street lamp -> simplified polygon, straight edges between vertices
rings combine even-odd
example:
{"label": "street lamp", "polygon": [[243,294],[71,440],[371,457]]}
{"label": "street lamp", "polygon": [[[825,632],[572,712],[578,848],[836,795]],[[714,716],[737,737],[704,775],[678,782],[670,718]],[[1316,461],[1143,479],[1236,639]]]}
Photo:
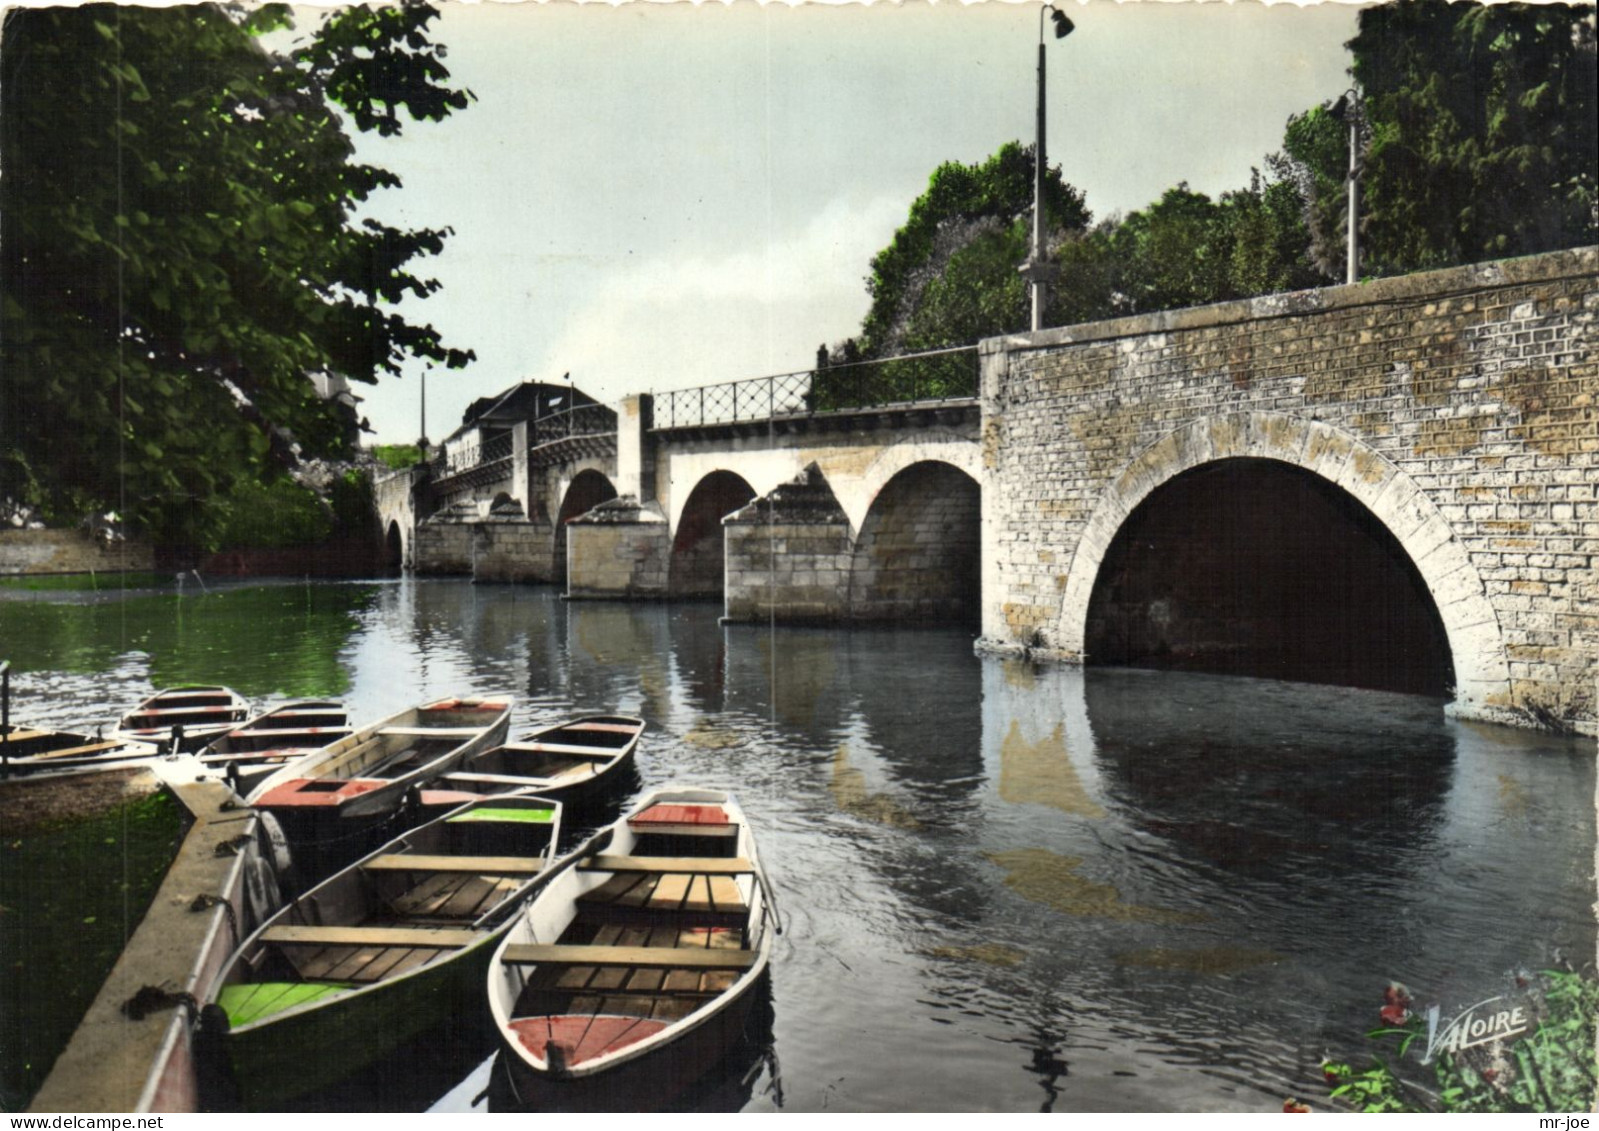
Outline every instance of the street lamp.
{"label": "street lamp", "polygon": [[1335,121],[1347,122],[1349,130],[1349,167],[1346,179],[1347,193],[1346,282],[1352,285],[1358,281],[1359,256],[1357,218],[1358,208],[1358,178],[1363,169],[1359,154],[1359,133],[1362,104],[1358,88],[1352,88],[1343,94],[1328,112]]}
{"label": "street lamp", "polygon": [[1045,150],[1046,112],[1046,71],[1044,13],[1048,12],[1054,24],[1054,38],[1065,38],[1075,27],[1066,14],[1048,2],[1040,8],[1040,31],[1038,48],[1036,137],[1032,243],[1029,258],[1018,270],[1029,284],[1031,303],[1031,330],[1041,330],[1046,299],[1046,288],[1056,275],[1056,267],[1047,262],[1044,240],[1044,187],[1047,164]]}

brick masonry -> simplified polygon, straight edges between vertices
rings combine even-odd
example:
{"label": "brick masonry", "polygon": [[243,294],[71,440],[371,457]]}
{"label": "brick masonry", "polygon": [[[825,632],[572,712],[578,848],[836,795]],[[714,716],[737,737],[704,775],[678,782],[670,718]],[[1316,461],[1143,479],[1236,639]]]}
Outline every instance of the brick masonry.
{"label": "brick masonry", "polygon": [[1333,482],[1363,504],[1395,537],[1429,588],[1450,642],[1456,677],[1457,714],[1595,732],[1596,655],[1599,651],[1599,366],[1592,352],[1599,309],[1599,249],[1587,249],[1016,336],[983,343],[983,641],[986,650],[1081,660],[1088,603],[1100,563],[1126,515],[1155,489],[1182,472],[1217,460],[1254,457],[1293,464]]}

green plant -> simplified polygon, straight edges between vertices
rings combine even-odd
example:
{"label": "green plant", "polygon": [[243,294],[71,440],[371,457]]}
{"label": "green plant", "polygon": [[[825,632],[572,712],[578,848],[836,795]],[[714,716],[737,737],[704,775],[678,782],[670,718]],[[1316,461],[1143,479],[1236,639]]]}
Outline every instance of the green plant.
{"label": "green plant", "polygon": [[264,485],[248,479],[237,485],[225,501],[227,511],[220,537],[220,548],[278,548],[313,544],[324,540],[332,533],[333,522],[329,507],[312,491],[284,476]]}
{"label": "green plant", "polygon": [[422,459],[419,447],[414,444],[400,444],[398,445],[377,445],[372,448],[372,455],[382,464],[392,470],[402,470],[416,465]]}
{"label": "green plant", "polygon": [[1365,1035],[1382,1047],[1363,1068],[1329,1060],[1321,1065],[1333,1098],[1364,1112],[1510,1112],[1591,1110],[1599,1083],[1599,1066],[1595,1054],[1595,1019],[1599,1014],[1599,981],[1578,972],[1549,970],[1536,979],[1516,979],[1529,1011],[1530,1032],[1495,1041],[1437,1051],[1428,1080],[1418,1062],[1413,1068],[1407,1061],[1419,1039],[1423,1046],[1438,1034],[1421,1016],[1411,1013],[1409,993],[1396,984],[1389,987],[1381,1014],[1385,1024]]}

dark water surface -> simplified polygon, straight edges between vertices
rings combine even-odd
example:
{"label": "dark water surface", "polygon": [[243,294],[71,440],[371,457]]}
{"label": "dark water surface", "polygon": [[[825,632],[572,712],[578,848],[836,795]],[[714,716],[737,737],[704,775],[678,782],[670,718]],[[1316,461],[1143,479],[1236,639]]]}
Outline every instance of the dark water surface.
{"label": "dark water surface", "polygon": [[[582,712],[637,712],[651,724],[638,763],[643,786],[673,781],[734,789],[750,815],[788,927],[775,950],[768,1012],[749,1046],[689,1099],[703,1108],[819,1110],[1279,1110],[1283,1096],[1325,1097],[1318,1066],[1325,1053],[1357,1057],[1390,978],[1446,1013],[1502,992],[1513,973],[1594,955],[1594,743],[1447,720],[1434,699],[1263,680],[1124,670],[1048,669],[975,657],[965,631],[721,627],[716,606],[564,602],[547,589],[411,582],[258,586],[127,597],[0,596],[0,654],[14,660],[13,721],[81,726],[109,720],[156,685],[221,681],[256,699],[339,695],[362,722],[432,697],[468,692],[514,692],[517,728]],[[480,1109],[501,1105],[484,1018],[469,1017],[315,1103],[319,1106]]]}

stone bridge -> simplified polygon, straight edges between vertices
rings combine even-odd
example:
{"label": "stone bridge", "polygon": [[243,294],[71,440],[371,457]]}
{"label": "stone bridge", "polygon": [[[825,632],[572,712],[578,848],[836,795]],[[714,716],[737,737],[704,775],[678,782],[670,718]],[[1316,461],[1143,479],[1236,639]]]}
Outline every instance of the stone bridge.
{"label": "stone bridge", "polygon": [[[609,448],[596,436],[583,449],[506,459],[509,477],[447,494],[423,472],[379,486],[393,519],[390,548],[421,570],[557,582],[573,597],[720,598],[730,621],[960,620],[974,627],[982,650],[1051,659],[1232,671],[1439,694],[1462,716],[1594,732],[1599,619],[1599,366],[1592,351],[1599,310],[1599,249],[1587,249],[984,341],[977,387],[824,411],[801,375],[622,401]],[[459,526],[449,551],[439,527]]]}

